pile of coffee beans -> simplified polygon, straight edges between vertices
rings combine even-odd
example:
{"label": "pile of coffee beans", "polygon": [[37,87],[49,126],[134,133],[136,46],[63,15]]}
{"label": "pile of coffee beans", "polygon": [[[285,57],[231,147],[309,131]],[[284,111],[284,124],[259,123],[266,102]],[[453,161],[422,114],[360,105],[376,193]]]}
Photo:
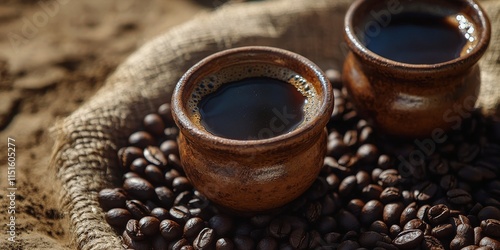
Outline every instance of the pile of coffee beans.
{"label": "pile of coffee beans", "polygon": [[334,87],[335,107],[329,125],[328,150],[320,176],[306,193],[276,213],[255,215],[251,217],[239,217],[223,212],[192,187],[180,163],[176,139],[179,133],[173,121],[169,104],[162,105],[157,112],[146,116],[141,130],[129,135],[129,146],[119,149],[118,156],[124,174],[122,187],[101,190],[98,197],[107,222],[122,236],[125,248],[133,249],[385,249],[500,249],[500,119],[492,117],[485,117],[476,111],[455,113],[465,120],[449,119],[457,123],[456,129],[437,137],[406,141],[402,141],[376,133],[374,128],[358,116],[339,81],[337,71],[326,71]]}

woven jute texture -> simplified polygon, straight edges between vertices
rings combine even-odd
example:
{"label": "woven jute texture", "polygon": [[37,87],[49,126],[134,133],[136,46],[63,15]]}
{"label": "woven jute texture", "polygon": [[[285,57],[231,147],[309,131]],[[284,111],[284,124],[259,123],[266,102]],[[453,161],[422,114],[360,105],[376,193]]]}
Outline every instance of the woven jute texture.
{"label": "woven jute texture", "polygon": [[[175,28],[144,45],[119,66],[113,75],[108,78],[104,86],[87,102],[72,114],[55,125],[56,142],[51,164],[52,170],[56,172],[61,191],[61,206],[69,217],[75,246],[79,249],[121,249],[122,245],[119,237],[104,220],[104,214],[97,201],[97,194],[101,189],[117,185],[122,177],[117,162],[117,150],[126,144],[128,135],[141,126],[142,118],[147,114],[155,111],[162,103],[169,102],[173,88],[178,80],[187,69],[204,57],[228,48],[250,45],[264,45],[278,47],[293,51],[306,56],[324,69],[330,68],[341,69],[344,56],[346,52],[342,34],[344,13],[352,0],[275,0],[277,1],[254,2],[225,6],[212,13],[200,16],[189,22]],[[494,112],[500,95],[497,85],[500,74],[500,35],[497,30],[500,26],[500,0],[483,1],[483,6],[489,13],[494,29],[491,47],[481,62],[483,82],[479,104],[488,113]]]}

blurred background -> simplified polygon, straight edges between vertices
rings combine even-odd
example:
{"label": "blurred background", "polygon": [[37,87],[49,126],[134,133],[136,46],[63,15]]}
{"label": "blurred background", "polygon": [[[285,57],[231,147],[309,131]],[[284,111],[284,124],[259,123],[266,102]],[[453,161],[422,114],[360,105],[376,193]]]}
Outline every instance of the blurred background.
{"label": "blurred background", "polygon": [[[48,168],[54,141],[50,129],[56,121],[65,117],[75,110],[98,90],[105,80],[126,57],[147,41],[174,26],[187,21],[198,15],[210,12],[224,4],[243,2],[245,0],[105,0],[88,0],[84,1],[68,0],[1,0],[0,5],[0,152],[7,152],[7,138],[14,138],[16,147],[16,229],[17,235],[15,243],[7,242],[7,249],[64,249],[71,248],[66,214],[59,210],[58,199],[59,191],[52,185],[55,171]],[[0,187],[5,191],[7,175],[7,154],[0,153]],[[8,197],[2,192],[0,196],[1,211],[0,218],[2,226],[9,221],[9,216],[4,205],[8,205]],[[7,237],[3,229],[2,240]]]}

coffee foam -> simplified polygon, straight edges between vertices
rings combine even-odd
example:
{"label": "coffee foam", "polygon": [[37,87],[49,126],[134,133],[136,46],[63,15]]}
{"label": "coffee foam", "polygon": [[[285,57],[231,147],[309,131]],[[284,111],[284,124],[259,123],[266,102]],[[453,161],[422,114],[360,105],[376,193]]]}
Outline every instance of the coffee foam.
{"label": "coffee foam", "polygon": [[198,127],[203,128],[201,124],[201,117],[198,105],[202,98],[207,95],[216,91],[221,85],[233,82],[252,77],[267,77],[283,81],[292,84],[306,99],[303,109],[304,113],[304,121],[297,127],[299,128],[304,124],[312,119],[316,114],[319,107],[319,101],[317,97],[318,94],[312,83],[309,82],[299,74],[292,70],[282,67],[266,64],[253,64],[251,65],[239,65],[223,69],[204,78],[197,84],[187,102],[187,108],[191,119]]}

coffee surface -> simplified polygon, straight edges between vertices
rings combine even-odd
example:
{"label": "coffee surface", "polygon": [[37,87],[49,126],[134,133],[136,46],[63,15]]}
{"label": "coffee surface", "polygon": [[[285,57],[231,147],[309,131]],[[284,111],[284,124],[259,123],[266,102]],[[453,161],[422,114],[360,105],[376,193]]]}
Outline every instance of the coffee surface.
{"label": "coffee surface", "polygon": [[365,42],[366,47],[373,52],[383,57],[400,62],[414,64],[431,64],[444,62],[458,58],[467,42],[466,38],[459,28],[459,24],[454,22],[451,17],[444,17],[435,15],[415,13],[404,13],[393,16],[391,20],[387,26],[381,28],[379,34],[375,35]]}
{"label": "coffee surface", "polygon": [[304,105],[307,99],[295,86],[287,82],[267,77],[251,77],[221,85],[216,91],[205,96],[201,99],[198,105],[201,118],[200,122],[207,131],[215,135],[231,139],[243,140],[254,139],[264,139],[284,134],[293,130],[301,123],[304,118]]}

